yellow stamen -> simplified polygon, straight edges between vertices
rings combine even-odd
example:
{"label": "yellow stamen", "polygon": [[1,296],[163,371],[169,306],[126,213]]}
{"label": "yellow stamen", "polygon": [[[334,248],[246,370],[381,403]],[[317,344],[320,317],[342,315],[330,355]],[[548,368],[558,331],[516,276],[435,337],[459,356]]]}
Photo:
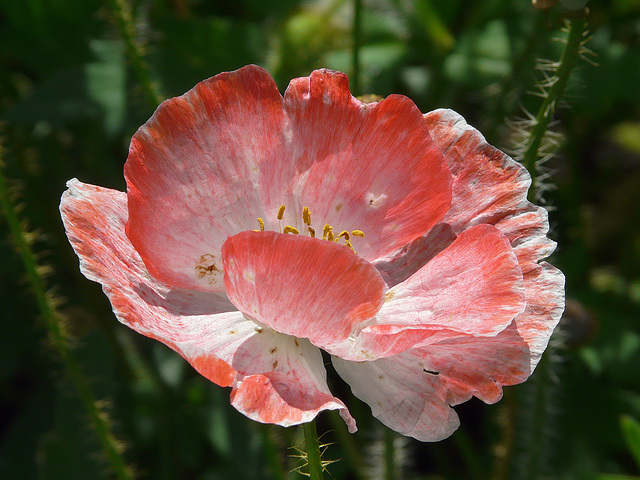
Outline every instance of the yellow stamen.
{"label": "yellow stamen", "polygon": [[356,253],[350,241],[346,239],[345,246],[349,248],[355,253]]}
{"label": "yellow stamen", "polygon": [[337,242],[339,239],[344,237],[346,242],[348,242],[350,238],[350,235],[348,231],[344,230],[336,237],[335,241]]}
{"label": "yellow stamen", "polygon": [[[340,239],[344,239],[344,245],[351,249],[355,253],[356,253],[350,241],[351,237],[365,237],[364,231],[356,229],[350,232],[345,229],[336,236],[333,231],[333,227],[329,224],[325,224],[322,231],[322,239],[338,243]],[[316,239],[316,230],[312,227],[311,218],[311,213],[309,207],[304,206],[302,210],[303,227],[304,233]],[[277,218],[280,222],[280,231],[285,234],[292,234],[299,235],[301,230],[291,225],[285,225],[283,229],[283,221],[286,205],[280,205],[277,214]],[[257,219],[260,229],[255,231],[265,231],[266,226],[263,218],[259,217]]]}
{"label": "yellow stamen", "polygon": [[308,207],[304,207],[303,210],[303,220],[306,225],[309,226],[311,225],[310,212],[309,208]]}
{"label": "yellow stamen", "polygon": [[[329,233],[333,232],[332,231],[332,227],[328,224],[325,224],[323,230],[323,234],[322,238],[325,240],[329,239],[328,238]],[[333,238],[333,233],[332,236]]]}

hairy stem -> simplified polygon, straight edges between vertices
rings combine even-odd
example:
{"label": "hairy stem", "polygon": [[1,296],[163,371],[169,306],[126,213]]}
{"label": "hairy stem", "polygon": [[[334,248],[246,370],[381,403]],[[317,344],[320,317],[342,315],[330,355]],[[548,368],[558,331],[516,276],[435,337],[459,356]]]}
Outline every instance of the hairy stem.
{"label": "hairy stem", "polygon": [[162,97],[151,79],[148,66],[144,59],[143,46],[136,40],[133,20],[130,7],[126,0],[108,0],[109,6],[114,16],[118,30],[125,44],[128,56],[135,74],[144,92],[146,100],[149,106],[154,110],[162,101]]}
{"label": "hairy stem", "polygon": [[131,469],[126,464],[121,454],[121,450],[115,437],[111,431],[106,415],[102,410],[92,391],[88,382],[82,373],[68,345],[61,316],[56,310],[53,297],[48,293],[41,271],[29,241],[28,236],[19,217],[11,197],[7,180],[4,175],[2,160],[2,147],[0,143],[0,202],[17,251],[21,258],[33,293],[49,334],[50,340],[58,352],[67,374],[79,396],[105,452],[110,465],[118,480],[130,480],[134,478]]}
{"label": "hairy stem", "polygon": [[538,172],[536,164],[538,159],[538,153],[550,121],[553,116],[557,102],[561,97],[565,89],[567,82],[579,56],[583,37],[587,23],[585,17],[569,20],[569,34],[552,84],[545,95],[532,127],[522,162],[529,171],[532,178],[532,187],[529,192],[530,198],[535,198],[538,190],[537,186]]}
{"label": "hairy stem", "polygon": [[303,424],[303,428],[305,441],[305,445],[309,471],[310,480],[323,480],[323,469],[320,450],[315,421],[314,419],[313,421]]}

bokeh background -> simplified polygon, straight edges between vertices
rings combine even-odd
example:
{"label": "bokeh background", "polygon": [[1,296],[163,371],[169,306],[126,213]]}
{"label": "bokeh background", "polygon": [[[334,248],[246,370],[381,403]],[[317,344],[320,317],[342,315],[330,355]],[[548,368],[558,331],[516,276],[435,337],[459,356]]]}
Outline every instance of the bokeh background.
{"label": "bokeh background", "polygon": [[[77,388],[77,378],[84,379],[137,478],[147,479],[299,478],[295,445],[303,446],[300,430],[252,423],[229,406],[229,391],[201,379],[176,353],[119,325],[98,285],[82,277],[58,216],[58,203],[68,178],[124,190],[122,171],[131,134],[152,114],[157,99],[182,94],[203,78],[253,62],[268,69],[283,92],[290,79],[324,66],[349,73],[354,95],[405,93],[424,111],[444,106],[459,111],[495,145],[521,157],[517,145],[528,114],[535,115],[543,100],[537,87],[544,79],[539,66],[561,58],[566,20],[583,14],[584,0],[538,2],[537,9],[527,0],[317,0],[313,1],[99,0],[0,0],[0,130],[4,216],[0,217],[0,479],[116,479]],[[323,413],[318,421],[327,460],[340,460],[328,466],[332,479],[640,479],[640,309],[640,0],[589,1],[587,21],[590,34],[555,113],[544,148],[551,154],[541,166],[540,200],[550,209],[551,234],[559,245],[551,261],[566,273],[569,308],[540,367],[527,383],[506,389],[503,401],[490,406],[474,400],[457,408],[463,425],[449,440],[427,445],[386,431],[337,379],[331,388],[345,398],[361,430],[350,437],[335,414]],[[39,266],[48,296],[24,267],[34,259],[11,233],[10,218],[17,219]],[[68,356],[80,369],[70,373]],[[50,307],[38,308],[37,296]]]}

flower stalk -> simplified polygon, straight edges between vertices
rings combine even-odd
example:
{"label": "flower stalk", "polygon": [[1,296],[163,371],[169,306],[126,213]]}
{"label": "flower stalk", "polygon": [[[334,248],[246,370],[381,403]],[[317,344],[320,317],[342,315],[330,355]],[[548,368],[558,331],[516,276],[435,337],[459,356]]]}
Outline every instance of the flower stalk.
{"label": "flower stalk", "polygon": [[306,454],[309,472],[309,476],[311,480],[323,480],[323,467],[320,448],[315,421],[314,419],[313,421],[303,424],[303,429],[305,441]]}
{"label": "flower stalk", "polygon": [[397,478],[396,473],[397,472],[395,443],[396,435],[390,428],[384,427],[384,448],[385,470],[385,480],[394,480]]}
{"label": "flower stalk", "polygon": [[151,79],[148,66],[144,59],[144,54],[142,46],[135,38],[134,25],[130,7],[126,0],[109,0],[109,6],[113,14],[119,32],[125,44],[130,61],[135,74],[142,88],[149,106],[154,110],[163,100],[156,86]]}
{"label": "flower stalk", "polygon": [[[587,24],[586,16],[568,20],[569,26],[569,32],[563,52],[554,75],[547,78],[547,82],[543,86],[543,101],[535,117],[528,139],[522,161],[523,165],[529,170],[532,178],[532,186],[529,192],[530,201],[537,196],[540,189],[539,183],[540,179],[538,165],[539,152],[547,131],[550,122],[554,114],[558,100],[562,97],[571,73],[580,55],[583,44],[583,39]],[[549,89],[544,90],[545,86]]]}

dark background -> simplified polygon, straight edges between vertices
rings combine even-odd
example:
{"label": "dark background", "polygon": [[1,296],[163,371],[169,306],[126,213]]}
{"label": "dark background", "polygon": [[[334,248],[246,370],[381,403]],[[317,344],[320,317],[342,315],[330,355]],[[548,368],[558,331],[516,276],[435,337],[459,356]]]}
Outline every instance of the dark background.
{"label": "dark background", "polygon": [[[442,106],[457,110],[493,144],[510,152],[518,138],[510,124],[538,109],[543,99],[532,94],[541,80],[539,61],[560,59],[563,22],[575,14],[565,7],[586,2],[569,1],[541,11],[524,0],[448,1],[364,0],[361,12],[361,29],[354,28],[354,3],[346,0],[298,1],[239,0],[234,2],[186,0],[0,0],[0,135],[4,176],[9,178],[10,196],[40,264],[50,266],[44,276],[68,337],[68,347],[123,448],[124,459],[145,479],[297,478],[295,452],[287,446],[302,443],[300,430],[254,424],[229,406],[228,390],[210,384],[170,350],[127,329],[116,321],[99,286],[80,276],[77,260],[64,235],[57,207],[68,178],[124,190],[122,171],[131,134],[152,114],[154,89],[164,98],[181,94],[206,77],[253,62],[267,68],[283,91],[291,78],[308,75],[314,68],[328,67],[349,73],[354,94],[408,94],[424,112]],[[620,420],[640,419],[640,6],[639,0],[589,1],[589,50],[577,64],[551,126],[557,140],[556,154],[544,164],[551,176],[543,180],[545,205],[550,208],[551,236],[560,244],[551,261],[565,272],[570,309],[540,367],[526,384],[506,389],[504,400],[492,407],[474,400],[457,408],[463,425],[449,440],[427,445],[386,432],[340,382],[331,387],[345,398],[361,429],[345,440],[343,427],[333,414],[321,414],[318,426],[328,447],[324,459],[340,461],[328,467],[333,479],[385,478],[385,446],[394,445],[396,479],[639,479],[640,426],[636,441],[625,440]],[[0,223],[0,479],[107,479],[113,475],[44,318],[4,216]],[[360,70],[354,71],[354,49],[358,52]],[[122,41],[127,31],[134,44]]]}

